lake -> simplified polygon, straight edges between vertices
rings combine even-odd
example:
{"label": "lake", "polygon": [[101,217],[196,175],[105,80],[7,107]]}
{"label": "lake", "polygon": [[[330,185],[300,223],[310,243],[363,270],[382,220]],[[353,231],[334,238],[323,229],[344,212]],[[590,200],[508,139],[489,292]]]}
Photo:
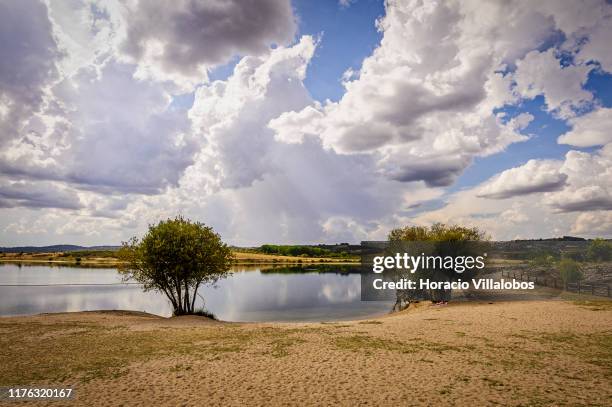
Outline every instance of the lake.
{"label": "lake", "polygon": [[[216,287],[204,287],[198,291],[206,300],[205,307],[219,319],[227,321],[323,321],[361,319],[380,315],[390,312],[392,306],[390,302],[361,302],[360,297],[360,276],[355,266],[324,266],[290,267],[267,269],[255,266],[234,268],[232,276],[218,282]],[[124,283],[115,268],[94,268],[40,265],[5,264],[0,264],[0,316],[21,315],[56,312],[100,310],[127,310],[142,311],[163,316],[170,316],[172,311],[169,302],[163,294],[152,292],[143,292],[141,286],[133,283]],[[204,305],[198,297],[199,306]]]}

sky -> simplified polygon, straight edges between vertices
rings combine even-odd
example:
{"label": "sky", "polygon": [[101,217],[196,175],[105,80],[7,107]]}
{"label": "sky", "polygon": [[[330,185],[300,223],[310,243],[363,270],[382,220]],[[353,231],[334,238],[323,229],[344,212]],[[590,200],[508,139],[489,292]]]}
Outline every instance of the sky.
{"label": "sky", "polygon": [[0,0],[0,246],[63,244],[112,245],[143,234],[150,224],[179,215],[210,225],[231,245],[357,242],[384,239],[393,227],[440,222],[480,227],[496,240],[561,236],[612,237],[612,54],[608,43],[612,35],[612,5],[605,1],[544,1],[257,0],[93,1],[62,0]]}

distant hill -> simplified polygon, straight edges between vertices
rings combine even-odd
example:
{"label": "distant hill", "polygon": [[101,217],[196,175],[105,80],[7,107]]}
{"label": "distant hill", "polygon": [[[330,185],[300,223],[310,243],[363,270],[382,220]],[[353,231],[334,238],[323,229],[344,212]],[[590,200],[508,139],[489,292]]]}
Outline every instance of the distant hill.
{"label": "distant hill", "polygon": [[43,253],[60,252],[83,251],[81,250],[99,251],[118,250],[121,246],[90,246],[90,247],[75,245],[69,245],[36,246],[5,247],[0,247],[0,253]]}
{"label": "distant hill", "polygon": [[518,239],[514,241],[586,241],[590,240],[581,237],[569,236],[564,236],[562,237],[549,238],[529,239]]}

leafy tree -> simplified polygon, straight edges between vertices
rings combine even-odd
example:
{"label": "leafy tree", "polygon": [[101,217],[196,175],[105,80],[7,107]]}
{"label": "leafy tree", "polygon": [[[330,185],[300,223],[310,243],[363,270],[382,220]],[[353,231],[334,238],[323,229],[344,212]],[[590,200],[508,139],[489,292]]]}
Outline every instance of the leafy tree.
{"label": "leafy tree", "polygon": [[173,219],[169,219],[150,226],[148,231],[141,240],[135,237],[128,242],[123,242],[122,247],[118,252],[118,256],[123,262],[120,271],[126,279],[132,279],[143,284],[146,291],[155,290],[164,293],[172,304],[175,315],[193,314],[198,289],[204,285],[214,283],[230,274],[229,269],[233,259],[231,250],[211,228],[199,222],[193,222],[180,216]]}
{"label": "leafy tree", "polygon": [[[388,239],[390,244],[388,250],[392,252],[411,251],[416,253],[425,252],[430,255],[434,255],[443,257],[450,256],[456,258],[460,256],[481,256],[487,251],[489,238],[485,232],[475,227],[471,228],[458,225],[449,225],[441,223],[436,223],[429,227],[425,226],[411,226],[393,229],[389,234]],[[405,275],[401,277],[414,279],[421,278],[428,278],[439,281],[452,281],[460,277],[466,279],[474,275],[476,271],[474,269],[468,270],[461,274],[457,274],[454,270],[442,269],[443,270],[424,271]],[[408,292],[397,292],[398,296],[396,304],[421,298],[435,300],[448,300],[450,296],[450,291],[440,290],[432,290],[428,292],[417,290],[412,290]],[[409,295],[413,298],[404,298]]]}
{"label": "leafy tree", "polygon": [[609,261],[612,257],[612,242],[599,238],[590,242],[587,248],[586,255],[587,258],[592,261]]}
{"label": "leafy tree", "polygon": [[538,267],[536,268],[544,267],[548,268],[553,266],[555,260],[554,256],[545,252],[538,252],[529,260],[529,264],[533,267]]}
{"label": "leafy tree", "polygon": [[[389,234],[389,242],[399,244],[403,242],[418,242],[427,243],[431,250],[431,254],[442,256],[480,256],[486,251],[488,238],[485,232],[475,227],[471,228],[457,225],[449,225],[441,223],[435,223],[431,227],[421,226],[409,226],[402,228],[393,229]],[[451,276],[456,275],[452,271]]]}
{"label": "leafy tree", "polygon": [[575,282],[582,280],[583,276],[580,265],[577,261],[569,258],[564,258],[559,261],[558,266],[559,271],[561,279],[566,283],[570,283]]}
{"label": "leafy tree", "polygon": [[471,228],[455,225],[448,225],[441,223],[434,223],[431,227],[423,226],[409,226],[402,228],[393,229],[389,234],[389,241],[399,240],[408,241],[434,241],[438,242],[447,241],[477,241],[488,240],[486,233],[475,227]]}
{"label": "leafy tree", "polygon": [[258,249],[262,252],[268,254],[274,254],[286,256],[317,256],[319,257],[333,254],[331,250],[311,246],[299,245],[278,245],[264,244]]}

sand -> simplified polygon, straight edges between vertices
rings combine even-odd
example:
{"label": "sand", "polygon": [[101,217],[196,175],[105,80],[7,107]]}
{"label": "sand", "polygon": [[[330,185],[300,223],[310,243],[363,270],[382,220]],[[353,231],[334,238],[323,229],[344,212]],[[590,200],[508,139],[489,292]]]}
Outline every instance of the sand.
{"label": "sand", "polygon": [[525,302],[437,305],[421,304],[408,310],[373,320],[332,323],[222,323],[199,317],[162,318],[135,312],[91,312],[0,318],[0,384],[73,386],[77,394],[74,401],[31,403],[37,405],[146,406],[159,405],[390,405],[569,405],[610,406],[612,398],[612,308],[608,302],[531,301]]}

